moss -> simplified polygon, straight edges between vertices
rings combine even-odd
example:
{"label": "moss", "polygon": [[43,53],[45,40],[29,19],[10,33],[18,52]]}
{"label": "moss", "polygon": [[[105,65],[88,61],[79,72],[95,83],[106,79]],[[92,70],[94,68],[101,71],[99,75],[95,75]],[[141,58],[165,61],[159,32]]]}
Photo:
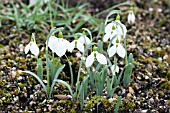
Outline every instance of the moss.
{"label": "moss", "polygon": [[136,109],[136,104],[131,100],[127,100],[126,102],[122,103],[121,102],[120,109],[122,111],[134,111],[132,110]]}
{"label": "moss", "polygon": [[166,61],[170,64],[170,57],[169,57],[165,59],[167,60]]}
{"label": "moss", "polygon": [[166,102],[168,105],[169,107],[170,105],[170,100],[167,100]]}
{"label": "moss", "polygon": [[142,59],[141,62],[148,64],[152,64],[153,62],[153,58],[144,58],[146,59]]}
{"label": "moss", "polygon": [[168,79],[170,76],[170,69],[168,69],[167,74]]}
{"label": "moss", "polygon": [[165,82],[160,85],[161,88],[168,90],[170,90],[170,82],[168,81]]}
{"label": "moss", "polygon": [[84,108],[86,112],[87,110],[87,112],[94,108],[97,108],[97,104],[98,106],[98,110],[103,112],[107,112],[111,111],[114,107],[115,104],[116,106],[116,101],[114,101],[111,103],[108,101],[109,100],[102,97],[98,96],[93,96],[95,97],[91,97],[93,98],[87,102]]}
{"label": "moss", "polygon": [[4,45],[2,44],[0,44],[0,48],[4,48]]}
{"label": "moss", "polygon": [[163,57],[166,53],[166,51],[164,50],[156,50],[156,52],[159,56]]}

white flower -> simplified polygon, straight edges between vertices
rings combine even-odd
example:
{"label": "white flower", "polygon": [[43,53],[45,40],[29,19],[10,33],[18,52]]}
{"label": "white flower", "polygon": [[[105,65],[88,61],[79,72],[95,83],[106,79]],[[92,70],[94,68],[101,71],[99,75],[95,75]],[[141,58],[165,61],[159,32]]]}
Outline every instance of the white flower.
{"label": "white flower", "polygon": [[54,37],[56,36],[52,36],[49,38],[48,47],[53,51],[51,52],[55,52],[59,57],[63,57],[61,56],[65,55],[66,51],[68,50],[69,52],[70,48],[70,42],[64,39],[63,40],[63,36],[62,32],[59,32],[58,37],[60,38]]}
{"label": "white flower", "polygon": [[75,39],[75,40],[71,42],[70,47],[69,46],[68,51],[72,52],[74,48],[76,48],[83,53],[84,51],[84,44],[88,45],[89,44],[91,43],[90,39],[86,36],[84,35],[82,36],[78,39]]}
{"label": "white flower", "polygon": [[122,24],[120,20],[114,20],[116,21],[118,25],[117,26],[119,33],[119,34],[123,36],[124,39],[125,37],[127,32],[127,28],[126,27],[123,23]]}
{"label": "white flower", "polygon": [[57,38],[57,41],[55,45],[55,52],[59,57],[63,57],[61,56],[65,55],[66,52],[70,46],[70,43],[66,40],[62,38]]}
{"label": "white flower", "polygon": [[[121,20],[115,20],[117,21],[108,24],[105,28],[105,33],[106,33],[103,38],[104,43],[105,42],[110,38],[111,41],[113,37],[118,37],[119,41],[123,35],[123,38],[125,38],[127,31],[126,26],[119,21]],[[116,39],[117,38],[113,39],[112,43],[114,44]]]}
{"label": "white flower", "polygon": [[35,54],[33,55],[38,56],[39,52],[39,49],[35,41],[35,37],[33,33],[32,36],[30,43],[27,45],[26,45],[25,49],[25,53],[26,55],[29,51],[30,50],[32,54]]}
{"label": "white flower", "polygon": [[58,40],[57,37],[53,36],[52,36],[49,38],[48,47],[53,51],[51,52],[55,52],[56,46]]}
{"label": "white flower", "polygon": [[111,57],[116,53],[118,53],[119,56],[123,58],[125,57],[126,52],[124,48],[120,43],[117,43],[115,44],[111,47],[110,47],[108,51],[109,57]]}
{"label": "white flower", "polygon": [[116,24],[112,22],[113,23],[109,23],[105,28],[105,33],[106,33],[103,38],[103,41],[106,42],[110,37],[110,40],[116,35],[119,33],[116,28]]}
{"label": "white flower", "polygon": [[135,23],[135,16],[133,10],[130,10],[128,16],[128,23],[131,23],[129,24],[134,23]]}
{"label": "white flower", "polygon": [[94,51],[87,57],[86,62],[86,67],[90,67],[96,59],[97,59],[97,60],[99,63],[105,65],[103,64],[107,64],[107,60],[105,56],[103,54],[96,52],[98,51]]}
{"label": "white flower", "polygon": [[83,44],[86,44],[87,45],[91,43],[90,39],[85,35],[83,35],[78,39],[78,43],[79,42]]}
{"label": "white flower", "polygon": [[45,4],[46,3],[50,0],[44,0]]}
{"label": "white flower", "polygon": [[115,72],[119,73],[119,67],[117,65],[115,70],[114,67],[115,69],[115,65],[113,65],[111,66],[111,70],[114,74]]}
{"label": "white flower", "polygon": [[[31,7],[37,4],[38,2],[38,0],[29,0],[29,7]],[[44,3],[46,3],[50,0],[44,0]],[[43,4],[43,1],[41,0],[40,3],[41,4]]]}
{"label": "white flower", "polygon": [[72,52],[74,48],[76,48],[83,53],[84,51],[84,47],[83,43],[79,42],[81,41],[75,40],[73,41],[72,41],[69,48],[68,47],[68,51]]}

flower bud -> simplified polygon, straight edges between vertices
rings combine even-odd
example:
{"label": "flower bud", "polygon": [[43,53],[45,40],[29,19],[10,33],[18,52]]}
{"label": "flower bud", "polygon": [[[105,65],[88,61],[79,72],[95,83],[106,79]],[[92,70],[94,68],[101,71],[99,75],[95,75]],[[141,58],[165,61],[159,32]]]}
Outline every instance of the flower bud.
{"label": "flower bud", "polygon": [[120,20],[120,15],[118,14],[117,13],[116,20]]}
{"label": "flower bud", "polygon": [[58,38],[63,38],[63,35],[61,31],[59,31],[58,36]]}

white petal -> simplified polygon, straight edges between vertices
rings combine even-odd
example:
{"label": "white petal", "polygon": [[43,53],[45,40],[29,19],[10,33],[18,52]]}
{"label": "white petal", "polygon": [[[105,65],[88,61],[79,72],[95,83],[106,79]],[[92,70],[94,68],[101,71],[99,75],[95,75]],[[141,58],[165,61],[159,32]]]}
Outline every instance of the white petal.
{"label": "white petal", "polygon": [[[63,42],[67,50],[69,51],[70,43],[70,42],[64,39],[62,39]],[[75,47],[75,46],[74,45],[74,47]]]}
{"label": "white petal", "polygon": [[89,67],[93,64],[94,60],[94,52],[93,52],[87,57],[86,62],[86,67]]}
{"label": "white petal", "polygon": [[62,40],[64,39],[58,39],[55,50],[55,52],[59,57],[63,56],[66,52],[67,48],[64,41]]}
{"label": "white petal", "polygon": [[89,38],[86,36],[84,35],[80,37],[77,41],[83,43],[83,44],[87,44],[87,45],[91,43],[91,42]]}
{"label": "white petal", "polygon": [[84,46],[83,43],[81,43],[77,41],[77,45],[76,45],[79,51],[81,51],[83,54],[84,50]]}
{"label": "white petal", "polygon": [[36,5],[37,1],[35,0],[29,0],[29,7]]}
{"label": "white petal", "polygon": [[30,42],[27,46],[26,44],[25,50],[25,54],[27,54],[29,52],[30,48]]}
{"label": "white petal", "polygon": [[[111,70],[114,74],[115,73],[114,66],[116,65],[112,65]],[[120,67],[116,66],[116,72],[119,73],[119,68]]]}
{"label": "white petal", "polygon": [[123,46],[119,43],[117,48],[117,52],[120,57],[124,58],[125,56],[126,51],[125,50]]}
{"label": "white petal", "polygon": [[72,52],[75,47],[75,41],[72,41],[69,45],[68,51],[71,52]]}
{"label": "white petal", "polygon": [[107,60],[105,56],[103,54],[96,52],[96,56],[97,60],[100,64],[107,64]]}
{"label": "white petal", "polygon": [[116,44],[113,45],[115,46],[110,47],[108,53],[110,58],[111,57],[116,53]]}
{"label": "white petal", "polygon": [[135,23],[135,16],[133,12],[134,11],[129,11],[128,18],[128,23],[131,23],[129,24],[134,23]]}
{"label": "white petal", "polygon": [[111,34],[110,33],[106,33],[103,38],[104,43],[105,42],[109,40],[107,39],[109,39]]}
{"label": "white petal", "polygon": [[116,25],[114,23],[110,23],[106,25],[105,29],[105,33],[111,33],[112,31],[112,27]]}
{"label": "white petal", "polygon": [[45,4],[46,3],[50,0],[44,0]]}
{"label": "white petal", "polygon": [[39,52],[39,49],[36,43],[35,42],[31,42],[30,47],[30,49],[31,53],[35,55],[36,56],[38,56]]}
{"label": "white petal", "polygon": [[55,50],[57,42],[57,38],[55,36],[51,36],[49,39],[48,46],[52,51],[53,53]]}
{"label": "white petal", "polygon": [[[125,38],[127,31],[126,26],[119,21],[121,20],[116,20],[116,22],[118,22],[117,30],[120,32],[120,35],[123,35],[124,39]],[[122,32],[122,30],[123,30],[123,31]]]}

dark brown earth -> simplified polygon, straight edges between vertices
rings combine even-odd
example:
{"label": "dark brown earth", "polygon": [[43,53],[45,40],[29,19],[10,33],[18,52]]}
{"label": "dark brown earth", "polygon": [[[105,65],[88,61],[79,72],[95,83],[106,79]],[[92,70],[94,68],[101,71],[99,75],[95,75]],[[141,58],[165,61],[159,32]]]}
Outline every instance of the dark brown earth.
{"label": "dark brown earth", "polygon": [[[136,20],[135,25],[129,25],[127,22],[127,11],[128,7],[126,6],[119,7],[119,9],[123,10],[121,16],[121,21],[126,25],[128,30],[127,37],[127,44],[128,52],[134,54],[134,64],[133,68],[132,81],[130,85],[126,87],[120,86],[115,92],[113,97],[114,99],[118,96],[122,96],[122,99],[119,113],[127,113],[131,112],[138,113],[170,113],[170,40],[170,4],[168,0],[136,0],[134,1]],[[73,113],[77,112],[91,112],[91,109],[96,109],[97,104],[97,100],[101,102],[99,106],[99,112],[108,112],[112,113],[114,108],[115,103],[111,103],[104,97],[91,97],[92,94],[89,93],[89,99],[85,105],[86,107],[81,111],[80,111],[79,102],[73,102],[70,100],[61,100],[56,97],[57,94],[68,94],[68,89],[60,84],[55,85],[52,99],[47,101],[45,94],[40,85],[33,77],[21,73],[21,70],[30,70],[35,72],[36,68],[36,59],[29,55],[25,56],[23,49],[28,42],[32,32],[36,32],[38,45],[42,51],[40,55],[43,57],[44,44],[40,42],[45,41],[45,37],[49,31],[49,26],[46,27],[43,32],[37,31],[34,29],[29,30],[25,29],[18,31],[15,22],[7,20],[2,20],[0,19],[1,24],[0,29],[0,112],[4,113],[7,112],[44,112],[69,112]],[[94,15],[101,11],[121,2],[126,2],[123,0],[118,1],[114,0],[81,0],[85,3],[90,2],[86,9],[87,14]],[[78,0],[69,0],[69,6],[75,6]],[[0,3],[4,4],[9,7],[11,7],[9,1],[0,1]],[[68,81],[71,79],[67,76],[62,74],[61,78]],[[78,65],[75,58],[73,57],[74,64],[76,69]],[[98,18],[105,19],[105,14],[101,14]],[[0,15],[4,9],[0,8]],[[68,67],[64,70],[67,74]],[[22,0],[16,0],[16,4]],[[96,110],[92,111],[96,113]]]}

